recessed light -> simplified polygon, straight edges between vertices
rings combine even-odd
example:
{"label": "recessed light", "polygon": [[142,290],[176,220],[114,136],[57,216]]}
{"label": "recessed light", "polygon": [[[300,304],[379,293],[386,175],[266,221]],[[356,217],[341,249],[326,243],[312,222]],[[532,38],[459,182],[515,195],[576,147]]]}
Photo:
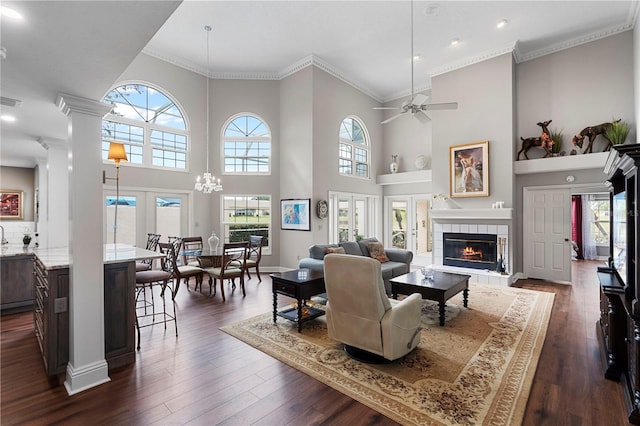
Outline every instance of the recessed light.
{"label": "recessed light", "polygon": [[2,121],[9,122],[15,122],[16,120],[17,119],[13,116],[9,115],[1,115],[0,118]]}
{"label": "recessed light", "polygon": [[460,40],[457,38],[455,38],[451,40],[451,45],[454,46],[460,43]]}
{"label": "recessed light", "polygon": [[498,29],[505,27],[508,22],[506,19],[503,19],[497,22],[496,26]]}
{"label": "recessed light", "polygon": [[22,20],[23,18],[22,14],[21,14],[15,10],[5,6],[1,6],[0,9],[0,16],[10,18],[16,20]]}

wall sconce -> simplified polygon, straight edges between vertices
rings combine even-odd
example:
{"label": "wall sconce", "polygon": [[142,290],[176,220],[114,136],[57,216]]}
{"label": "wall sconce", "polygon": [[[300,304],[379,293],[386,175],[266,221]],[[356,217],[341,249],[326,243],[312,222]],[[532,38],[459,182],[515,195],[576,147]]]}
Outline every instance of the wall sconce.
{"label": "wall sconce", "polygon": [[106,177],[106,171],[103,170],[103,184],[105,184],[107,179],[112,180],[116,180],[116,196],[114,216],[114,235],[113,242],[115,247],[116,243],[117,223],[117,212],[119,201],[119,167],[121,161],[128,161],[124,145],[121,143],[114,142],[110,142],[108,157],[109,160],[114,160],[116,169],[116,178]]}

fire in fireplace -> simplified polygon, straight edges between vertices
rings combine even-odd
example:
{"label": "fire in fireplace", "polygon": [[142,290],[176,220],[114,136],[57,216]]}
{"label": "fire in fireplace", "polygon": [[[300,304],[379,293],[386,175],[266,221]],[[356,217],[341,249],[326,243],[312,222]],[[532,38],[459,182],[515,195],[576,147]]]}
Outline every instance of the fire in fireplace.
{"label": "fire in fireplace", "polygon": [[464,267],[476,269],[484,269],[495,270],[497,266],[497,235],[489,234],[444,233],[443,234],[443,264],[450,266]]}

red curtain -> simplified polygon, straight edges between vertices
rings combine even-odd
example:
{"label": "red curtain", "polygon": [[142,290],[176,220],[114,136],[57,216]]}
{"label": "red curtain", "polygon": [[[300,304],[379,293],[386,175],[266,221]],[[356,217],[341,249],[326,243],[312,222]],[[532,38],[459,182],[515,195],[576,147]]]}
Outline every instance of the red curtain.
{"label": "red curtain", "polygon": [[582,229],[582,201],[580,195],[573,195],[572,198],[572,241],[576,242],[577,246],[577,259],[583,259],[583,252]]}

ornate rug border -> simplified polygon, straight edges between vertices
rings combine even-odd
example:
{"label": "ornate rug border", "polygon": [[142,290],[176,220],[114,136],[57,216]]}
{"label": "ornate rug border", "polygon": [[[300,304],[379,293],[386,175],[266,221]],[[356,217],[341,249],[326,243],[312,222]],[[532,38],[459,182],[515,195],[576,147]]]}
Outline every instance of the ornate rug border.
{"label": "ornate rug border", "polygon": [[[531,292],[537,295],[531,315],[527,323],[526,331],[522,335],[518,344],[517,357],[508,367],[503,376],[519,376],[518,386],[512,386],[513,380],[502,380],[496,392],[497,396],[493,400],[488,409],[493,414],[490,419],[485,416],[483,424],[499,424],[508,425],[521,424],[547,332],[555,297],[553,293],[510,287],[492,287],[498,290],[514,290],[518,292]],[[446,424],[431,418],[429,423],[424,423],[425,418],[417,419],[411,415],[415,410],[410,407],[403,415],[382,404],[381,400],[373,395],[362,395],[340,381],[335,380],[334,374],[325,374],[312,367],[318,363],[292,351],[288,351],[253,333],[245,331],[244,324],[256,322],[259,318],[272,319],[272,312],[268,312],[221,327],[220,330],[237,339],[296,369],[401,424],[442,425]],[[511,407],[501,404],[502,399],[500,395],[513,395]],[[394,398],[384,394],[385,398],[394,399]],[[481,286],[489,288],[493,286]]]}

